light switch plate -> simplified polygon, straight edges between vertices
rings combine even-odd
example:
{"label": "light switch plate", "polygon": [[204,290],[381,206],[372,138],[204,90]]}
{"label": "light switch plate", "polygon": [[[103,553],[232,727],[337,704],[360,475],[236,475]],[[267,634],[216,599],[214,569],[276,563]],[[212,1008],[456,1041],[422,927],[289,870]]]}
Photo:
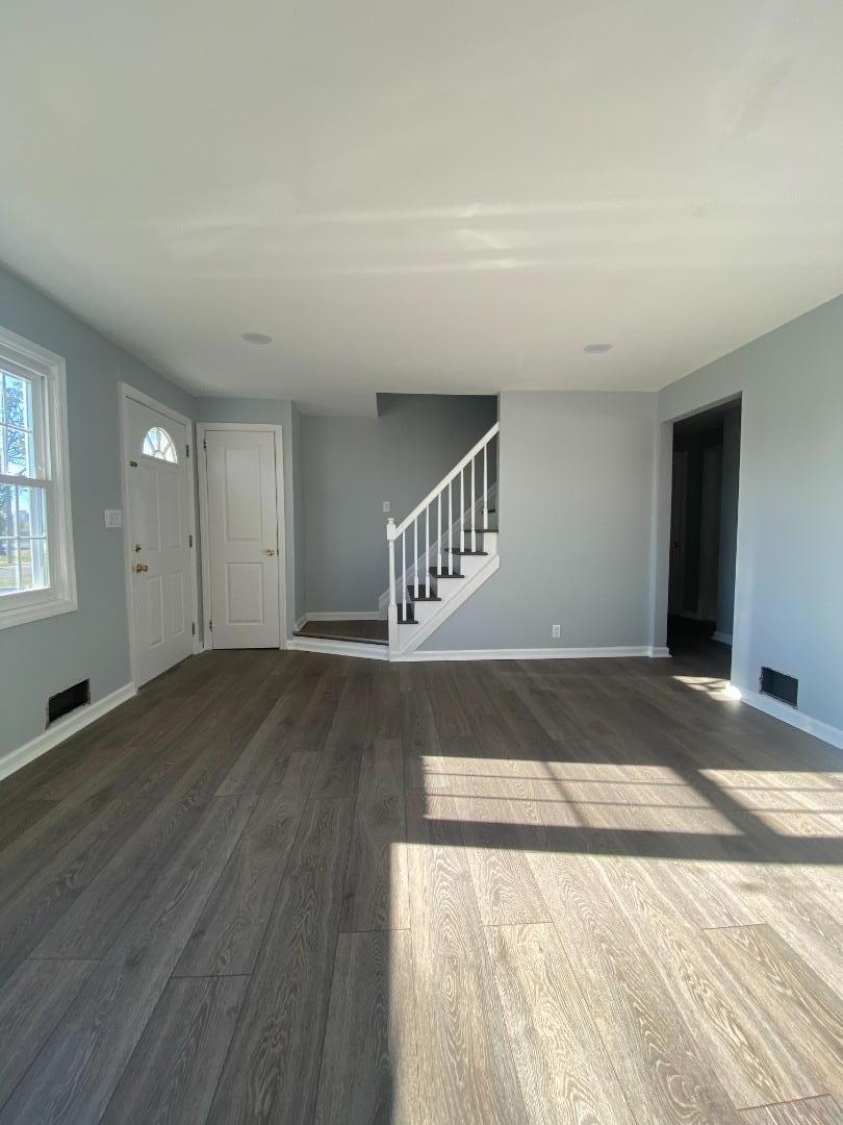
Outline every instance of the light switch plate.
{"label": "light switch plate", "polygon": [[390,503],[389,501],[385,501],[384,503],[383,501],[383,512],[385,513],[389,513],[390,511]]}
{"label": "light switch plate", "polygon": [[123,514],[121,509],[104,509],[104,524],[106,528],[113,529],[118,529],[123,527]]}

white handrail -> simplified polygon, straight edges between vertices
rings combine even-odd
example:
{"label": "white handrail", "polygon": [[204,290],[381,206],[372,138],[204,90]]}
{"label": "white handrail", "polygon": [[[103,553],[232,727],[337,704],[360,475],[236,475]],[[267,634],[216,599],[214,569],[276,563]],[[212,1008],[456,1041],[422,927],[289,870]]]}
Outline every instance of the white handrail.
{"label": "white handrail", "polygon": [[387,537],[396,538],[411,525],[414,521],[445,488],[472,460],[491,440],[500,431],[500,423],[496,422],[491,428],[447,475],[434,488],[399,525],[387,525]]}

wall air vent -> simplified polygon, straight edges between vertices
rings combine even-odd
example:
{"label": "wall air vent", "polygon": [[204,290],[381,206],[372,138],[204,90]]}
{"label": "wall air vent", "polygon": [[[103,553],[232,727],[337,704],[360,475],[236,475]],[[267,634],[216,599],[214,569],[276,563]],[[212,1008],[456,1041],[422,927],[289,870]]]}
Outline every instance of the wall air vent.
{"label": "wall air vent", "polygon": [[91,700],[90,681],[87,679],[50,697],[48,701],[47,716],[47,727],[51,726],[54,722],[80,707],[89,704]]}
{"label": "wall air vent", "polygon": [[770,696],[794,707],[797,707],[798,685],[798,679],[767,667],[761,667],[761,693]]}

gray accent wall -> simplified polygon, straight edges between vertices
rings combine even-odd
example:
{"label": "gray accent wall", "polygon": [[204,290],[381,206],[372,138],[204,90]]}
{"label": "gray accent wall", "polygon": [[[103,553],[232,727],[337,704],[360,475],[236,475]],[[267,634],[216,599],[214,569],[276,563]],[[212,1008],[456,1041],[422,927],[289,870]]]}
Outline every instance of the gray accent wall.
{"label": "gray accent wall", "polygon": [[11,273],[0,267],[0,325],[62,356],[66,360],[70,470],[78,607],[75,612],[0,630],[0,757],[45,731],[47,697],[89,676],[93,701],[98,701],[130,681],[123,531],[104,529],[104,508],[122,508],[119,383],[125,382],[190,417],[194,415],[194,399]]}
{"label": "gray accent wall", "polygon": [[304,592],[308,612],[378,611],[378,600],[388,581],[384,501],[390,501],[390,513],[399,523],[497,420],[497,398],[489,396],[380,395],[378,418],[301,416],[301,502],[299,509],[304,522]]}
{"label": "gray accent wall", "polygon": [[[837,298],[660,391],[659,420],[664,424],[741,393],[740,487],[738,505],[732,679],[738,688],[757,693],[761,666],[767,666],[799,678],[799,710],[808,716],[843,730],[843,404],[843,298]],[[655,612],[658,623],[665,582],[662,566]],[[662,530],[658,551],[663,559],[668,547]]]}
{"label": "gray accent wall", "polygon": [[[655,393],[511,392],[500,395],[501,426],[499,480],[500,569],[431,636],[421,650],[558,648],[640,646],[649,644],[649,590],[651,559],[651,521],[654,477],[656,398]],[[562,638],[552,640],[551,625],[561,625]]]}

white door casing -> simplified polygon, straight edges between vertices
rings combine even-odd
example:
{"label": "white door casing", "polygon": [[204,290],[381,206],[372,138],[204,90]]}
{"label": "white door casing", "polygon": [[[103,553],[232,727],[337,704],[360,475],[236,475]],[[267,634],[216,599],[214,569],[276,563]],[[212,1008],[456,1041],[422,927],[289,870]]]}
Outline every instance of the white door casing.
{"label": "white door casing", "polygon": [[278,459],[276,435],[273,429],[220,427],[204,426],[205,509],[204,516],[205,596],[208,600],[209,644],[215,648],[279,648],[281,641],[281,522],[279,518]]}
{"label": "white door casing", "polygon": [[[187,422],[134,397],[128,391],[125,403],[125,453],[128,459],[127,475],[127,564],[130,569],[131,636],[134,680],[139,687],[193,653],[195,616],[192,538],[192,503],[191,468],[187,450],[190,437]],[[156,440],[143,447],[151,430]]]}

